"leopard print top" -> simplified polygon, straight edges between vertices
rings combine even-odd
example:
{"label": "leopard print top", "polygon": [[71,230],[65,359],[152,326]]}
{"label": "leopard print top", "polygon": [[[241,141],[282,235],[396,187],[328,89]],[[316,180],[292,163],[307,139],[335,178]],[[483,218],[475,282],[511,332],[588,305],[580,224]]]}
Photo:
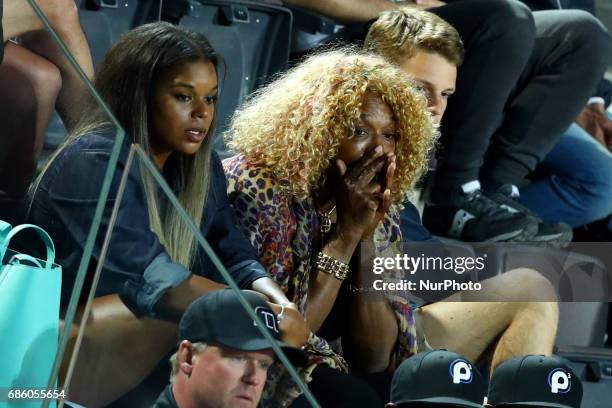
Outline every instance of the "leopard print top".
{"label": "leopard print top", "polygon": [[[319,222],[313,199],[296,200],[285,193],[269,171],[252,165],[241,155],[227,159],[223,162],[228,182],[228,195],[236,213],[239,226],[259,253],[261,262],[283,290],[289,299],[298,305],[301,312],[305,312],[308,299],[308,287],[313,256],[316,252],[313,247],[319,233]],[[416,334],[412,309],[407,301],[395,298],[389,299],[398,319],[399,334],[397,351],[393,360],[398,363],[416,352]],[[268,381],[262,400],[262,407],[287,407],[300,392],[284,372],[284,368],[276,366],[269,372]],[[325,364],[344,371],[348,370],[347,364],[340,354],[336,353],[324,339],[311,334],[307,348],[309,359],[309,366],[301,372],[307,380],[317,364]],[[375,234],[376,252],[385,252],[384,246],[401,240],[398,211],[394,208],[379,226]]]}

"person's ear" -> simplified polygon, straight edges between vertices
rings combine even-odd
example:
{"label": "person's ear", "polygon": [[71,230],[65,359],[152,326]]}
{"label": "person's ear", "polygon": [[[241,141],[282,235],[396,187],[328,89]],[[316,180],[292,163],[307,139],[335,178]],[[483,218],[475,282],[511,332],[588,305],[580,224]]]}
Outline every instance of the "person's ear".
{"label": "person's ear", "polygon": [[193,369],[193,363],[192,361],[194,356],[192,344],[188,340],[184,340],[179,344],[178,355],[179,370],[188,376],[190,375]]}

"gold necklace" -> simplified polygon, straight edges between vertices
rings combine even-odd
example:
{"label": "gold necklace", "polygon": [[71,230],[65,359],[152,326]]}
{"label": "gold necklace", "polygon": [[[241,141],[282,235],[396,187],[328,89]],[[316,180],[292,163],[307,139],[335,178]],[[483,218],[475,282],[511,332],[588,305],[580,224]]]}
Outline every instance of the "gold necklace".
{"label": "gold necklace", "polygon": [[330,210],[324,212],[320,211],[318,211],[319,218],[320,222],[320,231],[322,234],[326,234],[331,230],[332,226],[332,217],[335,212],[336,208],[336,207],[335,203]]}

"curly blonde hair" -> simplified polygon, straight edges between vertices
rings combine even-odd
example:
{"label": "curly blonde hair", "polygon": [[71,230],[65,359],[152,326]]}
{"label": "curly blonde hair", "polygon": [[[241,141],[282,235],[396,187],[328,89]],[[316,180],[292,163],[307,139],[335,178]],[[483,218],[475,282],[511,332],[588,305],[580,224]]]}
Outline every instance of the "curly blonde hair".
{"label": "curly blonde hair", "polygon": [[395,179],[391,192],[392,202],[401,203],[406,193],[420,177],[426,168],[428,156],[434,145],[437,135],[437,130],[426,108],[427,102],[411,80],[380,57],[350,48],[343,48],[314,55],[254,94],[234,116],[226,137],[229,147],[236,152],[244,155],[250,164],[268,169],[284,191],[298,199],[303,199],[309,196],[321,186],[325,172],[337,154],[340,143],[354,133],[366,92],[372,91],[380,95],[392,110],[397,124],[398,134],[395,153],[397,157]]}

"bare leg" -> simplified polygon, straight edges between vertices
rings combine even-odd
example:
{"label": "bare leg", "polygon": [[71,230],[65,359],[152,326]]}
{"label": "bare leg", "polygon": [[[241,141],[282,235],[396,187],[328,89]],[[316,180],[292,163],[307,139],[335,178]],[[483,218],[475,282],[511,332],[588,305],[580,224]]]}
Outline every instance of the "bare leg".
{"label": "bare leg", "polygon": [[[528,354],[538,354],[551,355],[558,325],[558,308],[554,291],[549,282],[537,272],[527,269],[517,269],[485,281],[477,302],[470,302],[468,297],[458,293],[449,297],[447,301],[439,302],[423,307],[422,312],[425,335],[431,346],[435,348],[444,348],[459,353],[474,361],[497,339],[491,367],[492,371],[500,364],[510,358]],[[463,298],[467,302],[457,302]]]}
{"label": "bare leg", "polygon": [[30,31],[43,29],[43,23],[39,20],[30,6],[25,0],[3,0],[3,13],[2,22],[4,41],[21,34]]}
{"label": "bare leg", "polygon": [[[0,64],[0,87],[3,91],[0,95],[0,123],[1,127],[0,140],[0,190],[13,198],[24,194],[35,166],[32,156],[33,146],[35,142],[35,126],[33,122],[37,107],[33,86],[27,80],[22,72],[6,64]],[[7,216],[9,209],[15,205],[13,201],[5,203],[0,200],[0,213],[3,218]],[[15,85],[19,85],[19,92],[15,92]]]}
{"label": "bare leg", "polygon": [[[177,324],[150,318],[138,318],[124,305],[116,294],[95,299],[90,319],[88,320],[69,390],[69,400],[91,407],[104,406],[117,399],[135,386],[147,376],[161,359],[175,347],[177,340]],[[64,383],[66,373],[79,326],[74,325],[71,331],[71,340],[62,367],[60,378],[60,384]]]}
{"label": "bare leg", "polygon": [[[56,66],[51,63],[47,60],[15,44],[9,43],[5,50],[5,57],[2,64],[14,68],[23,74],[25,78],[32,86],[34,91],[36,102],[36,113],[34,118],[29,117],[28,120],[34,119],[35,127],[35,137],[34,154],[36,158],[42,149],[47,127],[54,109],[55,102],[62,85],[60,73]],[[9,89],[5,88],[7,95],[14,95],[19,93],[22,84],[18,82],[13,84],[14,92]]]}
{"label": "bare leg", "polygon": [[[70,130],[78,118],[78,111],[79,101],[83,101],[87,94],[86,89],[75,71],[51,37],[49,33],[44,30],[42,25],[27,2],[23,0],[4,0],[5,9],[3,18],[4,36],[8,38],[19,35],[22,45],[37,54],[49,60],[59,68],[61,74],[63,85],[57,99],[56,107],[66,126]],[[78,11],[73,0],[37,0],[38,4],[54,28],[65,43],[77,62],[90,79],[93,75],[93,64],[90,50],[78,19]]]}
{"label": "bare leg", "polygon": [[58,69],[46,60],[10,42],[5,49],[5,57],[0,69],[0,81],[3,92],[0,101],[1,110],[0,119],[3,130],[3,152],[6,152],[6,162],[0,168],[4,168],[12,176],[3,178],[0,189],[11,195],[18,196],[24,194],[35,171],[38,157],[43,145],[46,128],[54,108],[55,100],[61,84],[61,80]]}

